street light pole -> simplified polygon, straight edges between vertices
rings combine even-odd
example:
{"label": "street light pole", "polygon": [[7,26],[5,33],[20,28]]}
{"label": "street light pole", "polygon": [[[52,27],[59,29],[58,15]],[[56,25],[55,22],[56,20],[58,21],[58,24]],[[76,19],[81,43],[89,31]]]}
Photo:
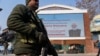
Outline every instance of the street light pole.
{"label": "street light pole", "polygon": [[0,11],[2,11],[2,8],[0,8]]}
{"label": "street light pole", "polygon": [[[2,8],[0,8],[0,11],[2,11]],[[1,32],[1,28],[0,26],[0,30]]]}

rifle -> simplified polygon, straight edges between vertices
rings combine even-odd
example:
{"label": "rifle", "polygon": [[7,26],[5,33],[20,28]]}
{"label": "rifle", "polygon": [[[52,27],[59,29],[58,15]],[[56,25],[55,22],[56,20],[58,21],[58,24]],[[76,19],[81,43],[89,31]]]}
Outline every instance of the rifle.
{"label": "rifle", "polygon": [[51,43],[49,39],[45,28],[43,24],[42,20],[40,20],[40,23],[43,28],[43,32],[45,35],[46,40],[42,42],[43,46],[43,51],[42,56],[47,56],[47,54],[55,56],[59,56],[58,55],[56,51]]}
{"label": "rifle", "polygon": [[[43,36],[47,39],[45,40],[40,41],[43,46],[42,52],[42,56],[47,56],[47,54],[55,56],[59,56],[58,55],[56,51],[48,38],[47,32],[45,28],[41,19],[39,19],[37,15],[33,14],[33,12],[31,12],[32,16],[31,14],[33,23],[35,19],[36,22],[35,22],[39,28],[42,32],[41,31],[41,35],[44,34],[46,34]],[[33,18],[34,18],[34,19],[33,20]],[[38,18],[38,19],[37,20],[37,18]],[[41,40],[41,39],[40,38],[40,40]]]}

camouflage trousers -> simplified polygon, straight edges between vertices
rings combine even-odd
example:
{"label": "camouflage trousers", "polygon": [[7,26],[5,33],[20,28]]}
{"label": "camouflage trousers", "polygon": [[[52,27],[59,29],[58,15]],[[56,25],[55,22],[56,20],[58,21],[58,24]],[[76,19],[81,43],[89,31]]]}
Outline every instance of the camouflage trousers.
{"label": "camouflage trousers", "polygon": [[6,55],[8,51],[8,44],[9,46],[8,42],[4,42],[3,44],[4,48],[3,55]]}

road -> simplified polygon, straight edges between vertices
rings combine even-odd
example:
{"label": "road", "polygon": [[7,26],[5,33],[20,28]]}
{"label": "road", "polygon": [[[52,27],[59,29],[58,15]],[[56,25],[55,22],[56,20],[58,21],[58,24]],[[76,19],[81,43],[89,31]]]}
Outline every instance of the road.
{"label": "road", "polygon": [[[59,56],[96,56],[96,54],[59,54]],[[14,54],[2,55],[1,53],[0,56],[16,56]],[[52,55],[47,55],[50,56]]]}

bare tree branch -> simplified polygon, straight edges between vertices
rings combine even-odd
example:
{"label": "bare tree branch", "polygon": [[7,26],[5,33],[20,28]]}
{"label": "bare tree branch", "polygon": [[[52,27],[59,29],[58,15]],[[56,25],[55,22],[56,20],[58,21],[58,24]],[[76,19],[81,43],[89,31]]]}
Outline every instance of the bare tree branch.
{"label": "bare tree branch", "polygon": [[[77,0],[76,4],[76,8],[77,7],[81,9],[88,9],[89,17],[91,20],[94,16],[95,15],[99,12],[96,11],[99,10],[100,10],[100,8],[98,10],[98,8],[100,5],[100,3],[99,5],[100,1],[98,0]],[[99,1],[99,2],[98,2],[98,1]]]}

